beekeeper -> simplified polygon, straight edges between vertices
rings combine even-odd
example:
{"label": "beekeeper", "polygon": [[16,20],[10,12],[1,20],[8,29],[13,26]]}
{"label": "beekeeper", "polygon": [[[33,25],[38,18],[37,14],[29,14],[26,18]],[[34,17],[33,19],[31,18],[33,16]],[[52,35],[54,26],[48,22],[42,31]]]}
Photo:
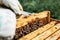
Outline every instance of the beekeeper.
{"label": "beekeeper", "polygon": [[[23,15],[29,15],[30,13],[26,12],[23,11],[23,9],[21,5],[18,0],[0,0],[0,40],[12,40],[13,37],[14,37],[15,34],[15,30],[16,30],[16,17],[15,14],[23,14]],[[6,6],[6,7],[3,7],[3,6]],[[3,5],[1,6],[1,5]],[[11,10],[11,9],[13,9]],[[14,10],[12,11],[12,10]]]}

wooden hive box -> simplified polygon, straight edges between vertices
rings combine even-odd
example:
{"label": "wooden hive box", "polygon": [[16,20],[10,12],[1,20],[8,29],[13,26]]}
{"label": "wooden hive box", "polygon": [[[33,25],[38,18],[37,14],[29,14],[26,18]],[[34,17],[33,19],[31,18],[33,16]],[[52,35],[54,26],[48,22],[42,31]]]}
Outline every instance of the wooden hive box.
{"label": "wooden hive box", "polygon": [[[14,40],[60,40],[60,21],[58,20],[50,18],[50,11],[44,11],[37,14],[31,14],[30,16],[27,17],[23,17],[23,15],[21,16],[21,18],[17,19],[17,27],[16,28],[17,28],[16,34]],[[23,31],[22,30],[24,30],[24,27],[25,27],[25,29],[27,28],[27,30]],[[19,32],[20,34],[23,34],[19,36],[16,36],[16,35],[19,35]],[[33,25],[33,26],[29,26],[29,23],[30,23],[30,25]],[[40,24],[38,25],[36,23],[39,22],[38,24]],[[34,26],[34,25],[37,25],[37,26]],[[32,22],[33,24],[31,24]],[[34,30],[32,30],[33,28]],[[35,27],[37,27],[35,28]],[[18,29],[20,29],[18,30]],[[19,31],[19,30],[21,30]],[[38,20],[37,19],[38,19]],[[37,21],[36,20],[37,20]],[[40,21],[40,22],[39,21]],[[30,28],[30,29],[29,29]],[[27,30],[28,30],[28,31]],[[22,32],[21,31],[22,31]],[[26,31],[27,31],[27,32]],[[18,32],[18,33],[17,32]],[[25,33],[26,32],[26,33]],[[16,39],[15,39],[16,38]]]}

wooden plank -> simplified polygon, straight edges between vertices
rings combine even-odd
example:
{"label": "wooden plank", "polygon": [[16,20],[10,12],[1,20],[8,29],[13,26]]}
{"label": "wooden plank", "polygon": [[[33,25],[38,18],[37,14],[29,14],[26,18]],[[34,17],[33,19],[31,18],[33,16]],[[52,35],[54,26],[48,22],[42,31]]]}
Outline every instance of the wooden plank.
{"label": "wooden plank", "polygon": [[[55,32],[60,29],[60,23],[56,25],[43,33],[32,39],[33,40],[43,40]],[[49,27],[49,26],[48,25],[48,27]]]}
{"label": "wooden plank", "polygon": [[50,21],[50,11],[48,11],[48,16],[47,19],[49,23]]}
{"label": "wooden plank", "polygon": [[60,36],[60,30],[58,30],[58,31],[46,39],[44,40],[57,40]]}
{"label": "wooden plank", "polygon": [[20,40],[29,40],[35,37],[39,34],[40,34],[50,28],[56,24],[56,21],[53,21],[48,24],[42,27],[31,33],[19,39]]}
{"label": "wooden plank", "polygon": [[60,23],[60,20],[55,19],[51,18],[49,19],[52,21],[58,21],[56,22]]}

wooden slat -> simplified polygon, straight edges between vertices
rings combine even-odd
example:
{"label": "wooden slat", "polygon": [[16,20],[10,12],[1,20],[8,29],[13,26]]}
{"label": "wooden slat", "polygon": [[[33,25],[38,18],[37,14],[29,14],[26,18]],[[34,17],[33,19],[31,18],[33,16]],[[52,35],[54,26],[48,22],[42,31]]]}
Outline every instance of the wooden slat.
{"label": "wooden slat", "polygon": [[48,11],[48,16],[47,19],[49,23],[50,21],[50,11]]}
{"label": "wooden slat", "polygon": [[50,28],[56,24],[56,21],[53,21],[48,24],[42,27],[31,33],[19,39],[20,40],[29,40],[35,37],[39,34],[40,34]]}
{"label": "wooden slat", "polygon": [[44,40],[57,40],[60,36],[60,30],[58,30],[58,31],[46,39]]}
{"label": "wooden slat", "polygon": [[[59,29],[60,29],[60,23],[56,25],[43,33],[32,39],[33,40],[43,40],[55,32]],[[49,26],[48,25],[48,27],[49,27]]]}
{"label": "wooden slat", "polygon": [[60,23],[60,20],[54,19],[52,18],[49,20],[54,21],[58,21],[56,22]]}

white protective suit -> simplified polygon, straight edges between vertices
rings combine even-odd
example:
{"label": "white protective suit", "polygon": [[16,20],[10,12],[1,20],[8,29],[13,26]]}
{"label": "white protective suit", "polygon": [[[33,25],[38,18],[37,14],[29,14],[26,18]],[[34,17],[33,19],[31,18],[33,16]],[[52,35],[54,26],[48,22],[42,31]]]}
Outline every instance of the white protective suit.
{"label": "white protective suit", "polygon": [[0,8],[0,37],[3,36],[1,37],[6,37],[11,36],[12,39],[14,35],[15,35],[16,25],[16,18],[15,14],[22,14],[27,15],[31,13],[25,12],[24,13],[23,9],[18,0],[0,0],[0,5],[6,5],[4,6],[9,7],[14,11],[13,13],[10,9],[4,8]]}

